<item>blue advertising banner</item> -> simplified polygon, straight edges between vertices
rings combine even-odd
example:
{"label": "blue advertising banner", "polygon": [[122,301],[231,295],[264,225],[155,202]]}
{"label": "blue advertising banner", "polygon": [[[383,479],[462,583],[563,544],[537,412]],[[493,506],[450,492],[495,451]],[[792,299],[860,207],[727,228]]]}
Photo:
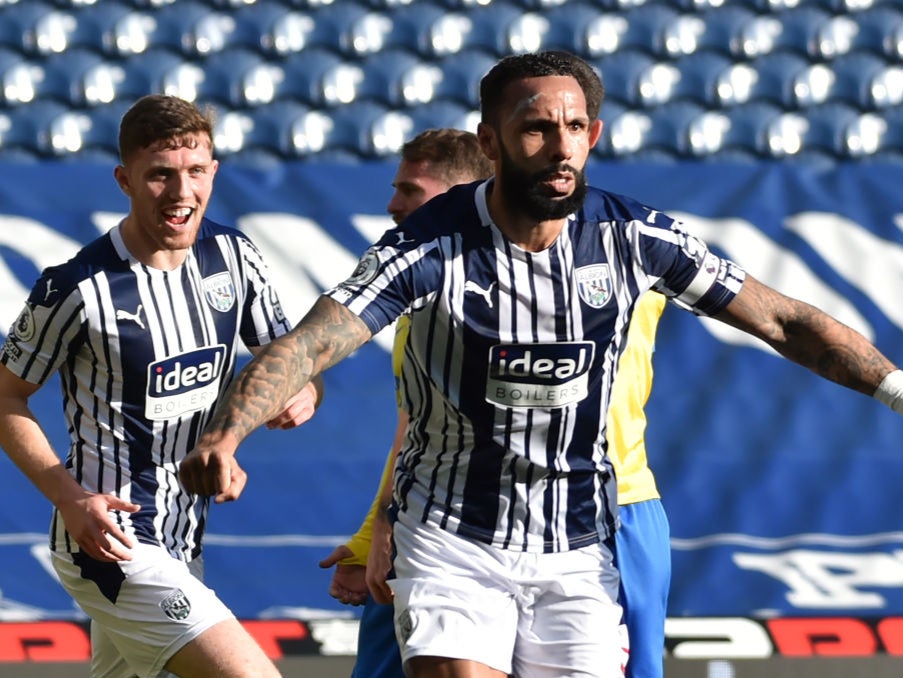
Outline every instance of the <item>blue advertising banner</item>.
{"label": "blue advertising banner", "polygon": [[[675,307],[665,311],[657,342],[654,386],[649,408],[648,453],[671,521],[674,573],[669,617],[903,616],[903,420],[876,401],[830,383],[781,358],[763,344],[712,320],[699,319]],[[895,362],[903,365],[903,199],[903,166],[841,166],[825,171],[790,165],[628,164],[589,166],[590,182],[637,198],[685,221],[689,229],[771,286],[820,307],[866,335]],[[240,617],[250,619],[354,617],[358,613],[327,596],[330,573],[316,564],[356,529],[372,500],[395,423],[388,330],[325,375],[327,396],[315,420],[294,431],[256,431],[238,452],[250,482],[239,503],[212,508],[206,551],[207,580]],[[208,216],[246,231],[261,248],[275,276],[288,315],[300,319],[320,291],[351,274],[360,253],[392,223],[385,211],[395,167],[389,164],[288,164],[264,170],[222,166]],[[68,164],[0,165],[0,335],[14,319],[41,268],[64,259],[117,222],[127,208],[107,166]],[[49,505],[5,456],[0,459],[0,621],[83,618],[53,578],[45,550]],[[32,406],[61,455],[68,447],[56,382],[36,394]]]}

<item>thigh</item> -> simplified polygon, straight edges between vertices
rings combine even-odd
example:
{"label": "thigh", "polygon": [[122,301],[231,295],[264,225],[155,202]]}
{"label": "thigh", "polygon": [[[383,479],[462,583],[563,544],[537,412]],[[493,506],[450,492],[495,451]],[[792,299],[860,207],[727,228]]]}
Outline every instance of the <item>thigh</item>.
{"label": "thigh", "polygon": [[[472,675],[495,675],[482,671],[490,668],[503,674],[510,673],[517,623],[517,611],[506,562],[509,554],[455,535],[434,526],[408,522],[402,513],[393,528],[397,552],[394,564],[395,578],[389,582],[395,594],[395,625],[402,658],[406,665],[413,657],[432,657],[415,663],[415,668],[426,662],[441,663],[444,669],[434,667],[423,675],[461,675],[457,670],[467,662],[482,665],[483,669]],[[463,660],[447,662],[439,660]]]}
{"label": "thigh", "polygon": [[165,665],[168,670],[183,678],[209,678],[213,676],[217,678],[281,678],[277,668],[256,642],[234,617],[220,622],[193,639],[181,648]]}
{"label": "thigh", "polygon": [[82,554],[53,554],[53,564],[62,584],[92,621],[92,634],[104,640],[92,653],[92,663],[101,666],[115,666],[120,656],[135,676],[159,676],[167,662],[177,651],[209,629],[223,621],[235,618],[225,605],[191,572],[186,564],[171,557],[164,549],[140,544],[133,549],[133,560],[119,563],[104,563],[88,558]]}
{"label": "thigh", "polygon": [[627,665],[627,678],[663,678],[664,630],[671,573],[670,532],[665,510],[660,500],[656,499],[620,506],[621,526],[616,535],[617,562],[621,577],[621,603],[624,609],[630,645],[630,658]]}
{"label": "thigh", "polygon": [[514,673],[520,678],[621,678],[626,660],[626,649],[621,626],[622,610],[617,601],[619,582],[618,572],[614,563],[613,541],[562,553],[542,554],[537,557],[536,573],[532,579],[524,582],[524,591],[514,663]]}
{"label": "thigh", "polygon": [[405,678],[394,626],[394,606],[380,604],[368,597],[364,607],[360,622],[356,658],[351,678]]}

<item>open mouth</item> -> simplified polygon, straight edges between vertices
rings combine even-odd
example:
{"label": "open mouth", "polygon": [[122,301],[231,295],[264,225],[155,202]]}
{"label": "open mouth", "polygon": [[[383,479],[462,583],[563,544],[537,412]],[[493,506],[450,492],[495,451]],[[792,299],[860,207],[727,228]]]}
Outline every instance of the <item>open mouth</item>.
{"label": "open mouth", "polygon": [[187,223],[194,210],[192,208],[184,207],[176,208],[165,210],[162,212],[168,224],[175,226],[182,226]]}

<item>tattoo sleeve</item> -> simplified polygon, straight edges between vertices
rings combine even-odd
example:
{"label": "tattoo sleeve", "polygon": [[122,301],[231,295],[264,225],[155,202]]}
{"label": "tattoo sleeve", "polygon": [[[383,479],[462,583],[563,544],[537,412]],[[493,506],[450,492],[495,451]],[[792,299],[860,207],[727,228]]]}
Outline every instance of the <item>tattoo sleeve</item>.
{"label": "tattoo sleeve", "polygon": [[316,375],[342,360],[370,339],[370,330],[363,321],[339,303],[327,297],[320,297],[308,313],[291,332],[270,343],[252,359],[238,375],[217,407],[204,433],[230,433],[241,441],[256,428],[280,412],[288,399],[300,390]]}
{"label": "tattoo sleeve", "polygon": [[786,358],[808,368],[820,376],[852,389],[871,396],[883,378],[894,369],[894,365],[863,335],[820,310],[804,302],[785,296],[748,276],[740,293],[719,316],[720,320],[760,338]]}

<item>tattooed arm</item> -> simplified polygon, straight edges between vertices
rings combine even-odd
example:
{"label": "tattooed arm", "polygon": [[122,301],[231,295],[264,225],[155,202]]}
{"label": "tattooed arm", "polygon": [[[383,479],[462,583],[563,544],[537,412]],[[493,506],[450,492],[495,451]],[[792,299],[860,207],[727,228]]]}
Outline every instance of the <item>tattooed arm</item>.
{"label": "tattooed arm", "polygon": [[783,356],[811,370],[820,376],[867,395],[872,396],[883,379],[896,367],[863,336],[812,305],[783,295],[748,275],[740,292],[716,318],[763,340]]}
{"label": "tattooed arm", "polygon": [[289,399],[307,385],[311,379],[342,360],[371,338],[370,330],[363,321],[340,304],[327,297],[321,297],[308,313],[292,331],[267,345],[241,371],[220,401],[196,446],[183,461],[180,468],[180,477],[188,492],[215,497],[217,503],[237,499],[245,485],[246,476],[234,457],[238,446],[252,431],[278,414]]}

